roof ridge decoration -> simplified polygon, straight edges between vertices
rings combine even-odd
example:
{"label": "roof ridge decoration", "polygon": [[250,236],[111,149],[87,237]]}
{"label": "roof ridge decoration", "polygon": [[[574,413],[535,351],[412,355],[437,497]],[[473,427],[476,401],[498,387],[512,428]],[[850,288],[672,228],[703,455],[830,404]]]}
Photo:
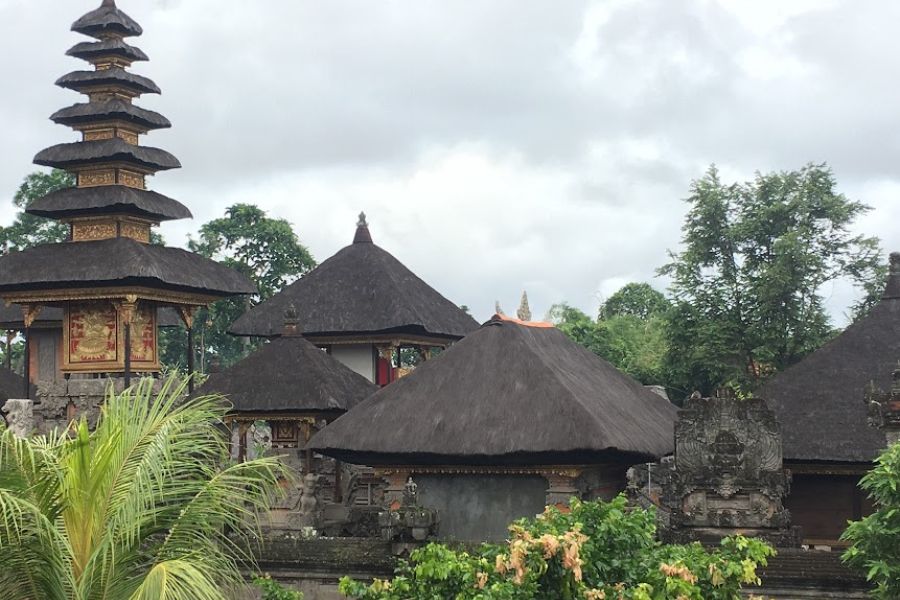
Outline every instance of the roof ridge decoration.
{"label": "roof ridge decoration", "polygon": [[353,241],[354,244],[365,243],[374,243],[368,227],[368,224],[365,212],[360,212],[356,230]]}

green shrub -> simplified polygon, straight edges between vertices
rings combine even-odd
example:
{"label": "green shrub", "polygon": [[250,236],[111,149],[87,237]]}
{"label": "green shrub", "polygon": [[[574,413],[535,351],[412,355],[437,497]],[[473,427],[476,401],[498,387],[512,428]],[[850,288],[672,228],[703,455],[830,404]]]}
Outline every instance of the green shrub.
{"label": "green shrub", "polygon": [[262,600],[303,600],[303,595],[300,591],[289,590],[266,574],[262,576],[258,576],[253,579],[253,584],[262,589]]}
{"label": "green shrub", "polygon": [[877,459],[875,467],[861,479],[860,487],[867,492],[875,505],[876,511],[862,520],[850,523],[842,538],[852,543],[850,547],[842,557],[850,565],[865,570],[868,580],[877,585],[873,595],[880,598],[900,599],[900,444],[894,444]]}
{"label": "green shrub", "polygon": [[551,507],[535,519],[523,519],[510,526],[510,539],[505,545],[485,544],[476,552],[457,551],[440,544],[430,544],[415,551],[408,562],[401,563],[391,581],[377,580],[368,586],[344,577],[341,581],[341,592],[351,598],[362,600],[609,600],[618,599],[645,600],[732,600],[738,598],[742,584],[757,584],[756,566],[763,565],[775,551],[764,542],[740,537],[724,539],[718,549],[711,551],[697,543],[688,545],[663,545],[655,539],[655,515],[650,511],[628,508],[624,496],[609,502],[582,502],[573,499],[570,510],[564,511]]}

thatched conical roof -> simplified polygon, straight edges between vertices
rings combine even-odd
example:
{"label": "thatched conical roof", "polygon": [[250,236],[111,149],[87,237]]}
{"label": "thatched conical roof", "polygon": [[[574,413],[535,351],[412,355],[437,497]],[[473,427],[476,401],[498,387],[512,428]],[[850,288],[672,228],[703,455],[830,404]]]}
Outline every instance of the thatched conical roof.
{"label": "thatched conical roof", "polygon": [[347,411],[375,392],[379,388],[300,336],[283,336],[266,344],[249,356],[221,372],[211,374],[208,380],[197,390],[196,395],[216,393],[226,396],[233,405],[233,411],[237,413],[342,412]]}
{"label": "thatched conical roof", "polygon": [[290,305],[296,306],[300,315],[300,329],[305,336],[400,332],[457,339],[478,328],[478,322],[419,278],[391,254],[374,244],[364,218],[358,226],[353,243],[322,263],[318,267],[271,298],[250,310],[235,322],[229,331],[234,334],[272,337],[280,334],[284,311]]}
{"label": "thatched conical roof", "polygon": [[890,389],[893,371],[900,360],[900,254],[894,253],[891,257],[891,271],[883,297],[867,316],[852,324],[838,336],[804,359],[776,376],[759,390],[757,395],[765,400],[774,411],[782,427],[784,457],[786,461],[870,462],[887,446],[884,433],[867,425],[866,388],[873,384],[884,389]]}
{"label": "thatched conical roof", "polygon": [[547,324],[537,325],[496,317],[433,360],[427,361],[406,377],[387,386],[324,429],[310,441],[310,448],[346,461],[370,465],[405,464],[578,464],[617,457],[638,460],[671,453],[677,408]]}

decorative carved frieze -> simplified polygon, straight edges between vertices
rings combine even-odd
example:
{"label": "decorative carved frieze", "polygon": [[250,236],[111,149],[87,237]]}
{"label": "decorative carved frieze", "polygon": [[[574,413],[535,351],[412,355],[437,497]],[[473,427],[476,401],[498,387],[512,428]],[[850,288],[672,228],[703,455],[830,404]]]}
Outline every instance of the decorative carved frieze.
{"label": "decorative carved frieze", "polygon": [[686,402],[675,428],[676,455],[656,463],[635,466],[628,470],[628,491],[634,501],[643,505],[656,504],[660,509],[660,536],[667,541],[683,542],[692,540],[711,541],[739,532],[765,538],[782,546],[799,544],[799,532],[790,526],[790,513],[783,507],[782,498],[789,492],[790,476],[783,467],[781,433],[774,414],[761,399],[703,398],[696,394]]}

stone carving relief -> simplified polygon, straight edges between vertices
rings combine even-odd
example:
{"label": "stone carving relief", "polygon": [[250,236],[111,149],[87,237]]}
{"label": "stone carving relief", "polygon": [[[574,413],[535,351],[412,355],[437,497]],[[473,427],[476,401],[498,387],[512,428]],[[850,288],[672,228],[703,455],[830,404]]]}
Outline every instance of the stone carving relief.
{"label": "stone carving relief", "polygon": [[35,427],[32,402],[30,400],[18,399],[8,399],[2,408],[7,426],[13,434],[20,438],[24,438],[30,436]]}
{"label": "stone carving relief", "polygon": [[628,469],[628,490],[633,500],[643,505],[656,504],[665,515],[659,534],[669,541],[711,541],[740,531],[769,539],[783,546],[797,545],[797,532],[790,527],[790,513],[783,507],[782,498],[789,492],[790,476],[783,468],[780,430],[774,414],[761,399],[740,399],[727,397],[703,398],[696,395],[688,400],[680,413],[675,429],[676,450],[674,458]]}

